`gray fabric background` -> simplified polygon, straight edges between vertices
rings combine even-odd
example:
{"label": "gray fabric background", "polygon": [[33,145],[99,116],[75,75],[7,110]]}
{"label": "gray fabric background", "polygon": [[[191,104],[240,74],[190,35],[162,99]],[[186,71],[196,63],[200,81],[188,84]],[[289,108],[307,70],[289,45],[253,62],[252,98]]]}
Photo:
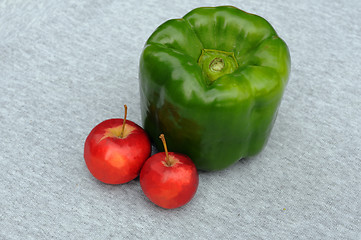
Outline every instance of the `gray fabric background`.
{"label": "gray fabric background", "polygon": [[[360,161],[361,131],[361,2],[357,0],[331,1],[264,1],[258,0],[246,1],[162,1],[158,0],[138,1],[44,1],[1,0],[0,6],[0,239],[234,239],[361,239],[361,165]],[[199,188],[193,200],[186,206],[173,210],[165,210],[155,206],[144,195],[137,180],[118,186],[105,185],[95,180],[88,171],[83,160],[83,146],[86,136],[95,125],[108,118],[122,117],[123,103],[128,105],[129,118],[140,125],[138,78],[138,63],[143,44],[156,27],[168,19],[181,17],[195,7],[225,5],[234,5],[246,11],[260,15],[267,19],[289,46],[292,59],[292,72],[274,128],[267,146],[260,155],[240,161],[227,170],[200,174]]]}

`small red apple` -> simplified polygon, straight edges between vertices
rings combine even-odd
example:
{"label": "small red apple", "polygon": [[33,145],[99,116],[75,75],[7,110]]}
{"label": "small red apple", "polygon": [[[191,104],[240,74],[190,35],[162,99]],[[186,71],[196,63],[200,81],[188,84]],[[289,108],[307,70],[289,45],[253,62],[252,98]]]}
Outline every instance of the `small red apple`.
{"label": "small red apple", "polygon": [[143,165],[140,175],[140,184],[143,191],[148,198],[154,203],[159,206],[167,209],[171,209],[183,206],[191,200],[197,191],[199,180],[197,170],[191,159],[187,155],[172,152],[168,152],[165,139],[163,133],[159,136],[162,139],[165,151],[153,155]]}
{"label": "small red apple", "polygon": [[120,184],[128,182],[132,180],[138,176],[141,168],[151,153],[151,143],[145,131],[138,125],[131,121],[126,121],[127,110],[127,106],[124,104],[125,112],[124,119],[109,119],[102,122],[92,129],[85,142],[84,151],[84,158],[87,166],[92,175],[97,179],[108,184]]}

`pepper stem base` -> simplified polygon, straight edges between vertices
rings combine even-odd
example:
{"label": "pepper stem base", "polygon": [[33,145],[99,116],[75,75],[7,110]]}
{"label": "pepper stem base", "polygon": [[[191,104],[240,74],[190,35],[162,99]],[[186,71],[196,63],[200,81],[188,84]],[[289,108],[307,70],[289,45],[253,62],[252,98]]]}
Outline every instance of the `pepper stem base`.
{"label": "pepper stem base", "polygon": [[218,50],[210,49],[203,49],[201,55],[198,60],[198,64],[202,69],[203,73],[207,76],[208,80],[208,84],[212,83],[222,76],[234,72],[238,68],[238,64],[233,52],[227,52]]}

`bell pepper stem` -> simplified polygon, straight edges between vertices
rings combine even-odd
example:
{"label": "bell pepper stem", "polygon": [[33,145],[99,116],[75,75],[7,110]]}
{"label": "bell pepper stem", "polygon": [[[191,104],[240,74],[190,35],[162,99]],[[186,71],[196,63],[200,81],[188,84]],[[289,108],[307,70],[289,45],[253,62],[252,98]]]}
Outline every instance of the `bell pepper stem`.
{"label": "bell pepper stem", "polygon": [[227,52],[219,50],[211,49],[203,49],[201,55],[198,60],[198,64],[202,69],[208,80],[206,83],[211,84],[219,78],[225,75],[233,73],[238,67],[237,61],[233,52]]}
{"label": "bell pepper stem", "polygon": [[225,65],[224,62],[222,58],[214,58],[211,62],[209,66],[210,70],[214,71],[218,71],[218,72],[222,70],[223,69]]}

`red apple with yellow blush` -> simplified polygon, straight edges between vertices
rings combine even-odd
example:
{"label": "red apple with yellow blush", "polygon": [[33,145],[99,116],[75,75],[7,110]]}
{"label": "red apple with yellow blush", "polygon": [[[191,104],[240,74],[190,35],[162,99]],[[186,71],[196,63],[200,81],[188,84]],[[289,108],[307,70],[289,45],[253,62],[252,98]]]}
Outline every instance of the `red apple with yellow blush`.
{"label": "red apple with yellow blush", "polygon": [[197,170],[195,165],[189,157],[183,154],[171,152],[168,153],[165,139],[163,133],[159,136],[162,139],[165,151],[157,153],[150,157],[143,165],[140,175],[140,184],[143,191],[148,198],[154,203],[162,208],[171,209],[180,207],[188,203],[194,196],[197,190],[199,181]]}
{"label": "red apple with yellow blush", "polygon": [[124,119],[117,118],[105,120],[93,128],[85,141],[84,150],[84,159],[89,170],[94,177],[100,181],[109,184],[122,184],[130,181],[138,176],[143,165],[151,153],[151,143],[145,131],[138,125],[132,121],[126,120],[127,110],[127,106],[124,105],[125,110]]}

